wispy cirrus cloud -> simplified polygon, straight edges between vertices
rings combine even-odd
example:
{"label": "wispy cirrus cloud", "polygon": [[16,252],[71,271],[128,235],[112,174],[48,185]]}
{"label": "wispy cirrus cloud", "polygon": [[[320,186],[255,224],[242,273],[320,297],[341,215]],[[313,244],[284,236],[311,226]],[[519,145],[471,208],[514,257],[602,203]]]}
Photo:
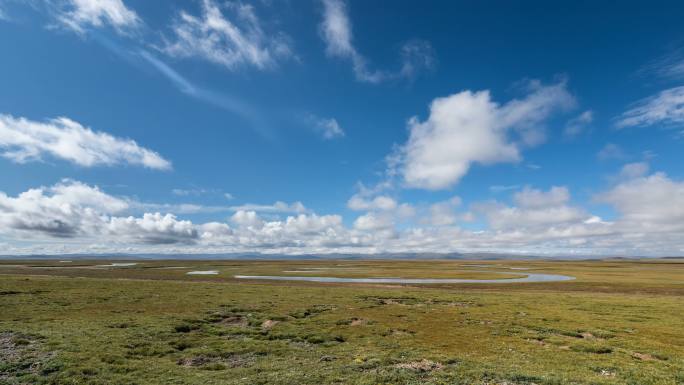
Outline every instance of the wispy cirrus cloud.
{"label": "wispy cirrus cloud", "polygon": [[127,33],[139,27],[142,23],[142,21],[136,12],[126,6],[122,0],[64,0],[50,3],[56,8],[56,18],[60,24],[69,29],[82,34],[89,28],[100,28],[107,25],[113,28],[120,33]]}
{"label": "wispy cirrus cloud", "polygon": [[200,58],[232,70],[242,66],[251,66],[261,69],[274,67],[279,59],[291,57],[292,53],[290,39],[281,31],[270,35],[264,31],[252,5],[237,3],[230,3],[221,4],[212,0],[203,0],[201,6],[201,15],[195,16],[182,10],[171,27],[175,38],[171,41],[167,41],[161,50],[172,57],[185,58]]}
{"label": "wispy cirrus cloud", "polygon": [[47,155],[67,161],[85,167],[123,165],[132,165],[161,170],[168,170],[172,168],[171,163],[156,152],[141,146],[131,139],[118,138],[107,133],[93,130],[65,117],[60,117],[43,122],[35,121],[21,117],[17,118],[10,115],[0,115],[0,155],[17,163],[23,163],[40,160]]}
{"label": "wispy cirrus cloud", "polygon": [[[210,104],[235,114],[248,121],[259,134],[266,138],[272,138],[272,133],[268,128],[262,117],[250,104],[224,93],[217,92],[198,85],[188,79],[172,68],[165,62],[146,50],[140,49],[136,54],[142,59],[170,81],[179,90],[185,94],[199,100]],[[129,56],[128,52],[123,54]]]}
{"label": "wispy cirrus cloud", "polygon": [[684,86],[680,86],[661,91],[661,92],[638,101],[630,108],[617,118],[616,126],[619,128],[638,126],[650,126],[660,124],[667,126],[680,126],[684,124]]}
{"label": "wispy cirrus cloud", "polygon": [[2,3],[0,3],[0,21],[9,21],[10,19],[7,13],[2,7]]}
{"label": "wispy cirrus cloud", "polygon": [[356,48],[353,43],[352,25],[348,15],[347,5],[344,0],[323,0],[323,19],[320,25],[320,33],[326,45],[326,52],[328,56],[350,60],[356,79],[361,82],[374,83],[403,78],[412,78],[420,71],[432,68],[436,62],[433,48],[428,41],[416,39],[410,40],[402,45],[401,52],[401,68],[396,72],[376,70],[370,70],[366,59]]}
{"label": "wispy cirrus cloud", "polygon": [[252,211],[256,212],[277,213],[305,213],[309,211],[302,203],[298,201],[289,204],[281,201],[278,201],[272,204],[253,204],[249,203],[230,207],[231,211]]}
{"label": "wispy cirrus cloud", "polygon": [[680,79],[684,78],[684,48],[680,47],[669,50],[666,54],[648,63],[639,70],[639,73],[648,75],[653,74],[666,79]]}
{"label": "wispy cirrus cloud", "polygon": [[575,137],[585,132],[594,119],[594,114],[592,110],[588,110],[583,112],[577,116],[569,120],[566,124],[564,131],[564,135],[567,137]]}

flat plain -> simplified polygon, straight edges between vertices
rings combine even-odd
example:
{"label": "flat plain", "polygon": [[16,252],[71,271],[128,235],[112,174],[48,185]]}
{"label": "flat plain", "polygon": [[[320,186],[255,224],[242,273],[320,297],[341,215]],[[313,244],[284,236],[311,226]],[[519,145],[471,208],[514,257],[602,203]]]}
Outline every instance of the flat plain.
{"label": "flat plain", "polygon": [[[684,259],[552,261],[527,260],[468,261],[458,260],[283,260],[279,261],[111,260],[0,260],[0,384],[508,384],[684,384]],[[575,277],[572,281],[521,283],[416,284],[338,283],[236,279],[236,275],[345,277],[501,279],[523,277],[528,273],[557,274]]]}

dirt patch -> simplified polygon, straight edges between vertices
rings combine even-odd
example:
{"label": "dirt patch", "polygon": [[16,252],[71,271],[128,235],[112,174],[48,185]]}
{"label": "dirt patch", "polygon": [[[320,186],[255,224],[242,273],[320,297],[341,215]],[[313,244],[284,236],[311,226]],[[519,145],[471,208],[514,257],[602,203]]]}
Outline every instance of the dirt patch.
{"label": "dirt patch", "polygon": [[215,313],[206,319],[206,321],[216,324],[219,324],[224,326],[237,327],[246,327],[249,325],[249,321],[247,317],[240,314],[230,313]]}
{"label": "dirt patch", "polygon": [[657,358],[652,355],[644,353],[634,352],[631,356],[636,359],[643,361],[655,361],[659,359]]}
{"label": "dirt patch", "polygon": [[348,324],[351,326],[362,326],[367,324],[369,322],[366,320],[361,318],[357,318],[355,317],[353,318],[352,318],[350,323]]}
{"label": "dirt patch", "polygon": [[537,339],[531,338],[533,339],[527,339],[528,342],[541,346],[545,346],[546,344],[545,340]]}
{"label": "dirt patch", "polygon": [[401,369],[406,369],[415,371],[420,372],[427,372],[436,370],[440,370],[444,367],[441,363],[435,362],[425,359],[422,360],[405,363],[396,364],[395,367]]}
{"label": "dirt patch", "polygon": [[194,356],[196,357],[192,357],[182,358],[177,361],[177,364],[181,366],[188,367],[198,367],[214,361],[212,358],[205,356]]}
{"label": "dirt patch", "polygon": [[269,330],[275,326],[280,323],[280,321],[268,319],[269,320],[265,320],[261,325],[261,328],[267,330]]}

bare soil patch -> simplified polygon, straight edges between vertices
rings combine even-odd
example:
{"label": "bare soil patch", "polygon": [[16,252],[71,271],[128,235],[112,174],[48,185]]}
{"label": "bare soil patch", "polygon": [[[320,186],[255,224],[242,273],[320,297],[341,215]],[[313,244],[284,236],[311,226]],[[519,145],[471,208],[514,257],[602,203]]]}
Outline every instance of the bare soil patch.
{"label": "bare soil patch", "polygon": [[425,359],[422,360],[405,363],[396,364],[395,367],[401,369],[406,369],[421,372],[427,372],[436,370],[440,370],[444,367],[441,363],[435,362]]}

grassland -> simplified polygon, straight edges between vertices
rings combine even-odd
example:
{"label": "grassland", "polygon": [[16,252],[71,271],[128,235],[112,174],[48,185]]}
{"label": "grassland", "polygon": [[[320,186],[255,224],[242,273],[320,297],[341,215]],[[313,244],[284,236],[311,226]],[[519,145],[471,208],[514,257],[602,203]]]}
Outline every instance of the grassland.
{"label": "grassland", "polygon": [[[564,262],[524,261],[471,262],[457,261],[139,261],[135,266],[95,267],[112,261],[0,261],[0,384],[482,384],[684,384],[684,260],[655,260],[651,261],[598,261]],[[275,282],[234,280],[233,275],[308,275],[346,277],[463,278],[495,279],[506,278],[495,272],[572,274],[577,280],[545,283],[429,285],[328,284],[305,282]],[[194,276],[185,274],[192,270],[218,270],[218,275]]]}

